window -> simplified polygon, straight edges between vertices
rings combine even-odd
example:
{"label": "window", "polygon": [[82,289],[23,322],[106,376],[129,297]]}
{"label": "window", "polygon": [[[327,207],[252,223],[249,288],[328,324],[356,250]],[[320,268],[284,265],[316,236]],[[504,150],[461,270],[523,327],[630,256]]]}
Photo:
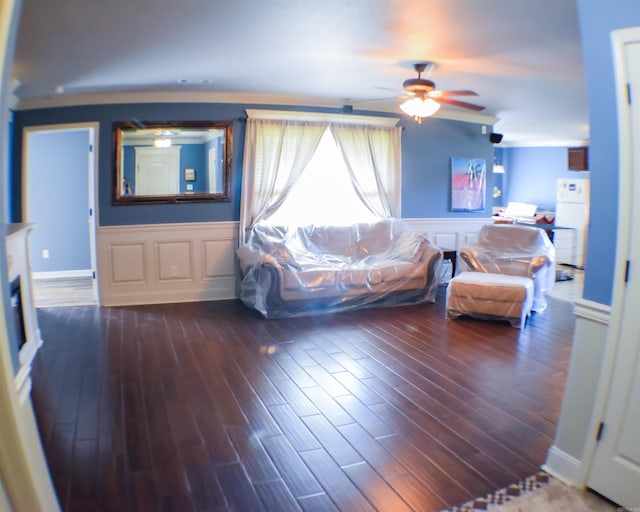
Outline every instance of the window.
{"label": "window", "polygon": [[365,205],[358,196],[351,182],[348,171],[339,148],[330,130],[327,127],[311,160],[283,203],[274,214],[262,222],[274,225],[304,224],[325,225],[338,225],[372,221],[377,218]]}
{"label": "window", "polygon": [[245,139],[240,217],[240,243],[244,243],[252,227],[257,223],[294,225],[315,224],[349,224],[400,215],[400,128],[396,126],[398,119],[364,116],[247,110],[248,116]]}

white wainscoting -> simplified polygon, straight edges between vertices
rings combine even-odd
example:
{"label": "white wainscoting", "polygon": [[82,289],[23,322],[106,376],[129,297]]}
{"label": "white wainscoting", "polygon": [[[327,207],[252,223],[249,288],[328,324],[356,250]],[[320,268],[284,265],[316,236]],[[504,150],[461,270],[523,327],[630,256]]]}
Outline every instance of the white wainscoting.
{"label": "white wainscoting", "polygon": [[492,218],[464,218],[460,219],[452,218],[414,218],[410,219],[403,219],[406,223],[419,232],[426,234],[429,239],[436,245],[441,248],[446,249],[456,250],[475,241],[477,233],[483,225],[492,223]]}
{"label": "white wainscoting", "polygon": [[[99,227],[97,233],[98,261],[98,275],[101,305],[109,306],[232,299],[237,297],[235,250],[237,246],[238,222],[212,222],[208,223],[188,223]],[[422,218],[418,219],[404,219],[412,228],[427,235],[440,248],[456,249],[472,241],[481,226],[491,222],[491,218],[475,219]]]}
{"label": "white wainscoting", "polygon": [[100,227],[97,233],[98,261],[98,274],[101,305],[107,306],[233,299],[237,296],[235,252],[237,245],[238,222],[212,222],[208,223],[188,223]]}

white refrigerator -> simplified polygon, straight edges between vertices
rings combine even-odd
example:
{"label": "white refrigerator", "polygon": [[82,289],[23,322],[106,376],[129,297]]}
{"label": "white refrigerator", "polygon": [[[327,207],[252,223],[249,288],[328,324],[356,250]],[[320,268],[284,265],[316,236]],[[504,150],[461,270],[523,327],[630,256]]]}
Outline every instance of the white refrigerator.
{"label": "white refrigerator", "polygon": [[557,183],[557,199],[555,217],[554,244],[556,252],[556,263],[571,265],[581,269],[584,268],[585,251],[589,216],[589,200],[590,194],[589,179],[559,179]]}

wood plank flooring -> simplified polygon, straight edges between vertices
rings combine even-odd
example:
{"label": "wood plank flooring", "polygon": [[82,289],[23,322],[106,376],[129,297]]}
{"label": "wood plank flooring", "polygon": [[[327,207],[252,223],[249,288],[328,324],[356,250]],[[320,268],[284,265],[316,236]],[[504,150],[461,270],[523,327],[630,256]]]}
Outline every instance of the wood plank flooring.
{"label": "wood plank flooring", "polygon": [[33,400],[38,424],[59,501],[65,511],[360,511],[438,511],[492,491],[538,471],[552,442],[561,404],[573,333],[573,305],[550,298],[548,311],[534,316],[522,331],[504,323],[465,319],[447,321],[444,317],[444,289],[440,287],[437,303],[278,320],[265,320],[236,301],[112,308],[90,307],[47,308],[38,310],[44,344],[33,367]]}

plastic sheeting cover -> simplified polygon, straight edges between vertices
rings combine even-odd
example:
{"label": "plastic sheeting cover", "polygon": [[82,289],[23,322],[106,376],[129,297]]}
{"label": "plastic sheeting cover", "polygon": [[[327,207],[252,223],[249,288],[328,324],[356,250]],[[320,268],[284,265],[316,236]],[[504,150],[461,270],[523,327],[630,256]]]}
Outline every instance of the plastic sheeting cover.
{"label": "plastic sheeting cover", "polygon": [[430,301],[434,303],[442,261],[442,252],[423,235],[411,230],[401,220],[390,219],[369,223],[360,223],[347,226],[309,226],[291,227],[255,225],[248,240],[237,252],[241,272],[240,297],[243,302],[268,318],[286,317],[375,306],[392,306]]}
{"label": "plastic sheeting cover", "polygon": [[529,277],[534,281],[533,311],[542,312],[548,307],[545,295],[550,292],[555,281],[555,250],[549,238],[543,229],[527,226],[504,224],[491,224],[482,226],[475,244],[459,249],[459,272],[468,271]]}
{"label": "plastic sheeting cover", "polygon": [[497,319],[509,321],[514,327],[523,327],[532,309],[534,292],[534,281],[528,277],[478,272],[464,272],[459,274],[449,282],[446,295],[447,313],[447,318],[455,318],[464,315],[486,319]]}

